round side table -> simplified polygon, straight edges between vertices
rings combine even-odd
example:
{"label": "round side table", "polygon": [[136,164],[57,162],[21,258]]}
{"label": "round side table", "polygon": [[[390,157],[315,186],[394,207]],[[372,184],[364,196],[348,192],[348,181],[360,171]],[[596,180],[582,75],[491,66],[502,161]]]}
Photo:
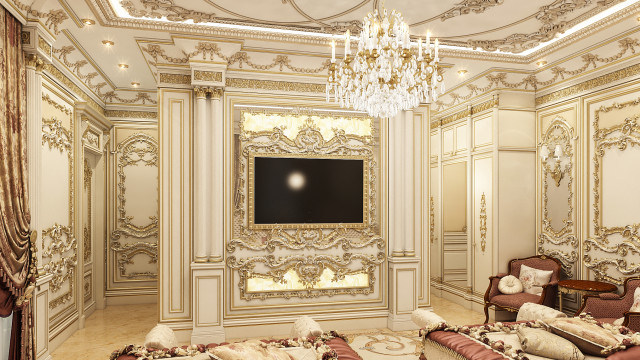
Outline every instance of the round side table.
{"label": "round side table", "polygon": [[562,294],[570,294],[577,293],[583,296],[586,294],[594,294],[612,292],[617,292],[617,287],[612,284],[598,281],[584,280],[562,280],[558,282],[559,302],[559,310],[562,311]]}

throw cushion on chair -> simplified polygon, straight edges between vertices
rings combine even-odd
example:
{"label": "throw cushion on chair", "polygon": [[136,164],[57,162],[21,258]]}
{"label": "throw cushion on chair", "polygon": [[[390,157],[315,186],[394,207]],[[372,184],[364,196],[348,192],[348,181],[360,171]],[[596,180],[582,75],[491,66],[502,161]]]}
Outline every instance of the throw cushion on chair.
{"label": "throw cushion on chair", "polygon": [[[637,287],[634,292],[634,298],[633,303],[630,309],[628,310],[631,312],[640,312],[640,287]],[[621,326],[624,321],[624,317],[621,317],[613,322],[614,326],[615,325]]]}
{"label": "throw cushion on chair", "polygon": [[521,281],[516,277],[512,275],[508,275],[500,279],[498,286],[499,291],[504,294],[514,294],[523,292],[523,285]]}
{"label": "throw cushion on chair", "polygon": [[525,294],[526,293],[537,295],[541,295],[543,290],[541,286],[548,284],[554,271],[548,271],[532,268],[525,265],[521,265],[519,280],[522,282]]}

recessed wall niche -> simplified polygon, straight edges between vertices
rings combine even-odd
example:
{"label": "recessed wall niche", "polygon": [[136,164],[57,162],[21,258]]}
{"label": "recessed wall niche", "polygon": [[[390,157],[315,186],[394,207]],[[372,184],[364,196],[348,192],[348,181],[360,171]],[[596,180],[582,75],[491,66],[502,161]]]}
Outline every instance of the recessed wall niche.
{"label": "recessed wall niche", "polygon": [[[328,109],[293,108],[289,106],[261,106],[249,104],[233,104],[232,163],[231,235],[226,247],[228,275],[231,286],[227,308],[230,317],[248,311],[257,306],[265,306],[271,309],[282,309],[292,306],[289,299],[296,298],[295,302],[298,307],[326,304],[331,297],[331,303],[381,303],[384,297],[381,284],[386,275],[386,242],[381,235],[380,216],[380,150],[379,123],[365,115]],[[291,223],[259,225],[253,223],[256,184],[261,178],[255,176],[255,158],[327,160],[332,161],[354,160],[362,162],[362,172],[357,176],[363,190],[361,208],[364,212],[361,223]],[[292,205],[273,203],[274,207]],[[301,204],[308,209],[314,204]],[[332,166],[328,166],[326,171],[334,171]]]}

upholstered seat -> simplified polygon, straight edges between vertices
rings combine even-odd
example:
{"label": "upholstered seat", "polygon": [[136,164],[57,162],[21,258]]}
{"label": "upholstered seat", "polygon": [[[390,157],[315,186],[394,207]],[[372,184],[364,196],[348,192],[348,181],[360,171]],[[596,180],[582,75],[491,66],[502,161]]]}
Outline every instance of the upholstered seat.
{"label": "upholstered seat", "polygon": [[629,312],[634,300],[634,295],[636,288],[640,286],[640,277],[634,277],[632,278],[627,278],[624,283],[624,291],[622,295],[611,293],[607,293],[596,295],[584,295],[582,307],[577,311],[576,315],[585,312],[589,313],[596,319],[602,322],[611,323],[617,319],[624,317],[623,325],[628,327],[632,330],[636,331],[640,331],[640,312]]}
{"label": "upholstered seat", "polygon": [[[508,311],[517,312],[522,305],[528,302],[543,305],[554,308],[557,295],[557,284],[561,270],[561,265],[559,261],[553,258],[543,255],[539,255],[521,259],[514,259],[509,262],[509,273],[490,277],[489,285],[485,294],[484,300],[485,324],[489,319],[489,307],[492,306]],[[503,294],[498,290],[498,284],[501,278],[510,275],[519,277],[522,264],[533,268],[543,270],[549,270],[553,271],[550,281],[548,284],[542,286],[543,290],[541,295],[536,295],[527,293]]]}

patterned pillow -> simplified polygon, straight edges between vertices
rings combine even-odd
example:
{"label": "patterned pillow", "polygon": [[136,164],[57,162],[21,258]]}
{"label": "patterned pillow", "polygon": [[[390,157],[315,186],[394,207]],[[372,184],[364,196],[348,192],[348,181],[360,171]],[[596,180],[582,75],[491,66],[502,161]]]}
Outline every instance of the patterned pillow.
{"label": "patterned pillow", "polygon": [[518,338],[520,339],[522,350],[529,354],[535,355],[552,359],[563,360],[582,360],[585,358],[581,351],[570,341],[541,329],[523,328],[517,331]]}
{"label": "patterned pillow", "polygon": [[527,302],[522,305],[519,310],[517,316],[516,321],[528,321],[548,319],[555,318],[565,318],[568,316],[564,313],[543,305]]}
{"label": "patterned pillow", "polygon": [[563,337],[576,345],[583,353],[596,356],[602,356],[602,350],[607,347],[617,345],[619,342],[611,332],[597,325],[590,323],[578,318],[558,318],[554,319],[546,319],[545,322],[549,325],[551,332]]}
{"label": "patterned pillow", "polygon": [[264,360],[295,360],[291,355],[279,348],[265,344],[258,340],[247,341],[215,347],[209,351],[215,356],[213,357],[222,360],[243,360],[247,359]]}
{"label": "patterned pillow", "polygon": [[541,286],[548,284],[554,271],[548,271],[532,268],[522,264],[520,271],[519,280],[523,283],[524,292],[527,293],[537,295],[541,295],[543,290]]}
{"label": "patterned pillow", "polygon": [[[640,312],[640,287],[637,287],[634,292],[634,300],[632,305],[630,309],[628,310],[631,312]],[[624,321],[624,317],[618,318],[620,319],[615,320],[613,324],[616,325],[621,325]]]}
{"label": "patterned pillow", "polygon": [[501,293],[506,294],[514,294],[523,292],[523,284],[519,279],[512,275],[508,275],[500,279],[498,285],[498,289]]}

